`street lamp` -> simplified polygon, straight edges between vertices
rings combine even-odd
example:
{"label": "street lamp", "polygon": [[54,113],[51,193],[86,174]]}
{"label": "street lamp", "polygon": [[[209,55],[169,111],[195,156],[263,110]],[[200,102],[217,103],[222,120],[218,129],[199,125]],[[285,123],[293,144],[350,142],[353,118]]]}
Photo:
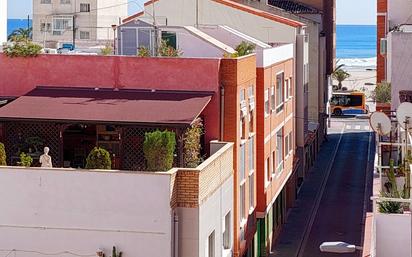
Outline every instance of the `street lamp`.
{"label": "street lamp", "polygon": [[321,252],[336,253],[352,253],[356,251],[357,250],[363,250],[363,248],[359,246],[352,245],[344,242],[323,242],[320,246],[320,250]]}
{"label": "street lamp", "polygon": [[113,42],[113,51],[115,56],[116,54],[116,31],[117,25],[114,24],[112,25],[111,26],[113,30],[113,37],[114,35]]}

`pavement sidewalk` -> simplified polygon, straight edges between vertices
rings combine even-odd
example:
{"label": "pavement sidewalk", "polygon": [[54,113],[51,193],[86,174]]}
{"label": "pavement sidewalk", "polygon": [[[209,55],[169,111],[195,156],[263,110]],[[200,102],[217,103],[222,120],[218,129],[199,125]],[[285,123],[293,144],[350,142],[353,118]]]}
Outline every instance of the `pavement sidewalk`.
{"label": "pavement sidewalk", "polygon": [[317,196],[329,165],[332,160],[331,156],[339,141],[341,134],[328,134],[328,141],[323,143],[314,165],[309,171],[301,188],[297,199],[293,207],[289,211],[287,221],[283,226],[282,230],[278,238],[272,246],[272,252],[270,256],[283,257],[293,257],[297,255],[307,226],[316,201]]}

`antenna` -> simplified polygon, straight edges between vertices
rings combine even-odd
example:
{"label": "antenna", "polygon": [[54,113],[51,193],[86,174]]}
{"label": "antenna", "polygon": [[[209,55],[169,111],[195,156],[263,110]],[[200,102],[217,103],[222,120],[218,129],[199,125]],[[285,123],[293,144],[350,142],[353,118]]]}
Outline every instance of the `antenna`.
{"label": "antenna", "polygon": [[389,134],[391,131],[391,121],[390,119],[385,113],[381,112],[375,112],[371,114],[370,119],[370,125],[375,132],[376,132],[381,136]]}

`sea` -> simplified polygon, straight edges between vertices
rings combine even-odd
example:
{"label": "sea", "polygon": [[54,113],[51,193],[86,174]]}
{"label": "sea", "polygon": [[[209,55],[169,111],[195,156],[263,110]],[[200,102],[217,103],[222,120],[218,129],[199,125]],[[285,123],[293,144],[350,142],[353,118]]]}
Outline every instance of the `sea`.
{"label": "sea", "polygon": [[336,56],[338,64],[343,64],[348,67],[355,67],[376,68],[376,31],[377,29],[375,25],[337,25],[336,30]]}
{"label": "sea", "polygon": [[[336,52],[337,62],[340,64],[344,64],[348,67],[359,67],[372,68],[376,67],[376,25],[337,25],[336,31],[337,35],[336,42]],[[27,28],[28,24],[31,26],[31,20],[23,19],[8,19],[8,35],[14,30],[20,28]]]}

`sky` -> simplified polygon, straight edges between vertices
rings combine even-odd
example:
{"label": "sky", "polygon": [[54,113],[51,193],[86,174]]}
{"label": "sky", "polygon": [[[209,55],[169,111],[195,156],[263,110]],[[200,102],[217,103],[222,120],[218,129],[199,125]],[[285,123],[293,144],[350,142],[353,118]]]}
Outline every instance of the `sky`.
{"label": "sky", "polygon": [[[354,24],[358,25],[365,24],[376,24],[376,0],[337,0],[337,24]],[[8,0],[8,18],[24,18],[32,14],[32,0]],[[136,12],[141,8],[133,2],[129,4],[129,15]],[[146,0],[137,0],[137,2],[143,3]],[[1,2],[6,0],[0,0]]]}

